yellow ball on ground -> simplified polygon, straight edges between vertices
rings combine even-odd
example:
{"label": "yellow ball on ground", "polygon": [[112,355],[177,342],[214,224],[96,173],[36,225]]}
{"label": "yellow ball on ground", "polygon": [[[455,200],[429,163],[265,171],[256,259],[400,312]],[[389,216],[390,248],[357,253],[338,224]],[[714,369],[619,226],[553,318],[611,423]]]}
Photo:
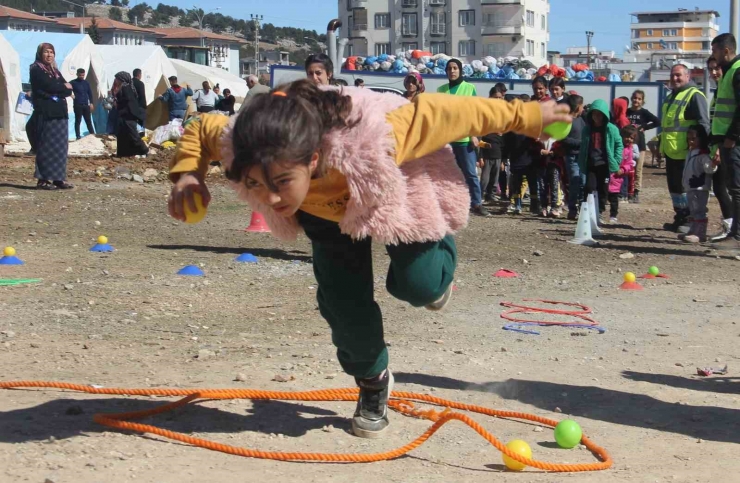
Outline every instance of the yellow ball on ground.
{"label": "yellow ball on ground", "polygon": [[632,272],[626,272],[624,275],[624,282],[629,283],[633,283],[636,281],[636,277],[634,273]]}
{"label": "yellow ball on ground", "polygon": [[98,237],[97,242],[99,244],[107,244],[108,242],[108,238],[105,236],[102,235]]}
{"label": "yellow ball on ground", "polygon": [[9,247],[5,247],[3,251],[4,256],[14,256],[16,255],[16,251],[13,247],[7,246]]}
{"label": "yellow ball on ground", "polygon": [[[513,440],[507,443],[506,447],[519,455],[531,459],[532,457],[532,452],[530,447],[524,440]],[[515,460],[502,453],[504,464],[509,470],[516,471],[520,471],[524,469],[526,465]]]}
{"label": "yellow ball on ground", "polygon": [[204,206],[202,196],[198,193],[193,193],[193,197],[196,208],[195,212],[191,211],[189,204],[185,201],[184,206],[185,222],[191,224],[197,223],[201,221],[205,216],[207,212],[207,208]]}

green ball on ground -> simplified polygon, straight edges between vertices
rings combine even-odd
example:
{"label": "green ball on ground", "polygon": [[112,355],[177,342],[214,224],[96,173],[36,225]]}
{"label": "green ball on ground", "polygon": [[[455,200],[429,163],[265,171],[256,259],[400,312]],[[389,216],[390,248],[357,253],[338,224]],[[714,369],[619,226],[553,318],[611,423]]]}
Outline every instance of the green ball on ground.
{"label": "green ball on ground", "polygon": [[556,442],[561,448],[570,449],[576,447],[580,442],[582,438],[582,430],[578,423],[572,420],[562,420],[555,428],[554,433]]}
{"label": "green ball on ground", "polygon": [[656,276],[660,274],[660,272],[657,266],[651,266],[649,269],[649,274],[653,276]]}

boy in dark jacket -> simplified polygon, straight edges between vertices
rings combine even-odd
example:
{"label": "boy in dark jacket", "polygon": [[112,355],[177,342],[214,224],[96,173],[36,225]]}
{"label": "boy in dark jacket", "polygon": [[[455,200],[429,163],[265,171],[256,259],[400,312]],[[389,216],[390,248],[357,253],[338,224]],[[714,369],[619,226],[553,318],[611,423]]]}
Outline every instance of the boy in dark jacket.
{"label": "boy in dark jacket", "polygon": [[567,137],[560,142],[564,150],[564,160],[567,183],[568,203],[568,220],[576,220],[582,196],[583,187],[585,183],[585,173],[581,172],[578,161],[582,139],[582,135],[585,125],[585,121],[582,116],[583,108],[583,98],[579,95],[570,95],[567,99],[573,119],[571,130]]}
{"label": "boy in dark jacket", "polygon": [[[480,155],[483,163],[480,183],[485,202],[489,203],[496,200],[494,198],[497,194],[497,187],[502,161],[503,136],[499,133],[492,133],[482,137],[480,144]],[[503,99],[506,91],[504,86],[498,84],[489,91],[489,98]]]}
{"label": "boy in dark jacket", "polygon": [[598,99],[592,103],[586,118],[586,125],[583,131],[579,156],[579,168],[581,173],[586,173],[586,187],[584,195],[596,193],[598,198],[598,208],[600,213],[605,212],[610,174],[618,172],[622,157],[623,145],[619,130],[616,126],[609,121],[610,115],[608,104],[604,100]]}
{"label": "boy in dark jacket", "polygon": [[535,162],[541,156],[542,144],[536,140],[528,137],[509,132],[505,134],[503,142],[505,149],[505,154],[510,162],[510,197],[514,200],[514,204],[510,207],[509,212],[518,215],[522,213],[522,199],[523,195],[522,188],[524,182],[524,178],[526,177],[530,188],[531,200],[535,200],[537,196],[536,191],[537,184],[536,167]]}

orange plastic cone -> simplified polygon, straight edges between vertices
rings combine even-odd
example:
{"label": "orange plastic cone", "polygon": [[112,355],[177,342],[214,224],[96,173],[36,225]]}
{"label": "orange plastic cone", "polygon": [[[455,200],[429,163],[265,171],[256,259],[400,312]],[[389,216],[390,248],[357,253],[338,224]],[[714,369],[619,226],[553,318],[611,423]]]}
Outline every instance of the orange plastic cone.
{"label": "orange plastic cone", "polygon": [[644,290],[643,286],[636,282],[626,282],[626,281],[621,285],[620,285],[619,289],[624,290],[632,290],[637,291]]}
{"label": "orange plastic cone", "polygon": [[250,232],[267,233],[271,232],[271,231],[264,218],[262,214],[253,210],[252,214],[250,224],[245,231]]}

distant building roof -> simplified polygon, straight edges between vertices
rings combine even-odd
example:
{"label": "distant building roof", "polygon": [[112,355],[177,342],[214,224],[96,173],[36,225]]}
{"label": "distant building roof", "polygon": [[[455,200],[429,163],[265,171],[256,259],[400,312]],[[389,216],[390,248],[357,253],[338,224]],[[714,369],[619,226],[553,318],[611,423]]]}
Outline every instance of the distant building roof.
{"label": "distant building roof", "polygon": [[720,17],[720,13],[715,10],[670,10],[666,11],[653,11],[635,12],[630,14],[631,16],[648,15],[673,14],[707,14],[705,13],[713,14],[718,17]]}
{"label": "distant building roof", "polygon": [[[97,28],[101,30],[122,30],[154,34],[153,29],[147,29],[107,18],[101,18],[95,17]],[[91,26],[93,17],[65,17],[55,19],[55,22],[60,25],[79,28],[80,24],[84,24],[84,28],[87,29]]]}
{"label": "distant building roof", "polygon": [[218,34],[189,27],[176,27],[174,28],[155,28],[151,29],[159,34],[163,35],[164,39],[198,39],[202,38],[227,41],[234,43],[248,43],[244,40],[236,37]]}
{"label": "distant building roof", "polygon": [[28,12],[11,8],[4,6],[0,6],[0,18],[15,18],[27,20],[30,20],[48,23],[55,23],[54,19],[51,19]]}

